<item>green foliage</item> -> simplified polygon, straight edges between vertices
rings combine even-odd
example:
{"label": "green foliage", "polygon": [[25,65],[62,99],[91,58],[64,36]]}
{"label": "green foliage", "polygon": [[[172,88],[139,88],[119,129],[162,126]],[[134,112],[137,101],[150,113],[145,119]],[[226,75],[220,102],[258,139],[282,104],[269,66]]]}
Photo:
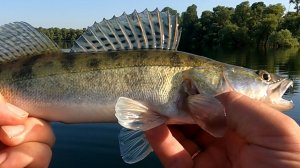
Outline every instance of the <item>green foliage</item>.
{"label": "green foliage", "polygon": [[[200,47],[216,47],[220,46],[233,47],[255,46],[260,47],[287,47],[298,46],[298,40],[300,40],[300,16],[295,13],[294,15],[288,14],[284,15],[285,7],[281,4],[276,4],[267,6],[262,2],[256,2],[251,5],[248,1],[244,1],[234,8],[221,6],[214,7],[212,11],[203,11],[200,18],[197,18],[196,5],[188,7],[187,11],[183,13],[181,17],[182,23],[182,29],[183,29],[181,42],[179,48],[180,50],[197,52]],[[281,30],[282,29],[288,29],[286,30]]]}
{"label": "green foliage", "polygon": [[[200,17],[198,17],[196,4],[189,6],[186,11],[181,14],[180,19],[180,23],[182,30],[181,38],[179,46],[179,50],[191,52],[197,52],[200,48],[225,46],[228,47],[238,47],[238,48],[250,46],[265,47],[288,47],[299,46],[300,36],[300,16],[298,13],[300,0],[290,0],[290,3],[294,3],[298,9],[297,12],[289,12],[284,15],[285,7],[281,4],[273,4],[268,6],[263,3],[265,2],[256,2],[251,4],[247,1],[238,4],[235,8],[222,6],[217,6],[211,11],[203,11]],[[47,29],[39,27],[38,30],[46,34],[49,38],[57,43],[61,48],[69,48],[70,46],[85,30],[66,29],[52,28]],[[166,7],[161,11],[168,11],[172,14],[176,14],[178,12],[170,7]]]}
{"label": "green foliage", "polygon": [[291,32],[294,37],[298,38],[299,42],[300,40],[300,15],[297,14],[293,12],[289,12],[291,13],[287,13],[283,18],[283,21],[281,22],[280,29],[287,29]]}
{"label": "green foliage", "polygon": [[220,44],[222,44],[230,46],[234,45],[235,41],[236,41],[236,37],[235,35],[239,28],[237,25],[233,24],[228,24],[226,25],[220,30],[218,35],[219,37]]}
{"label": "green foliage", "polygon": [[277,4],[273,5],[269,5],[269,6],[265,8],[264,12],[266,15],[270,14],[275,15],[278,19],[282,17],[284,13],[285,9],[283,5],[281,4]]}
{"label": "green foliage", "polygon": [[197,34],[198,28],[199,27],[198,23],[197,6],[193,4],[187,8],[187,11],[182,13],[181,18],[182,32],[180,44],[180,48],[183,50],[188,51],[192,51],[196,49],[197,45],[197,41],[199,41]]}
{"label": "green foliage", "polygon": [[170,14],[175,15],[178,13],[177,10],[175,10],[169,7],[166,7],[162,9],[162,12],[164,12],[168,11]]}
{"label": "green foliage", "polygon": [[283,29],[277,32],[273,32],[270,36],[268,40],[269,46],[277,48],[282,47],[292,47],[299,46],[299,43],[296,38],[293,37],[291,32],[290,31],[286,29]]}
{"label": "green foliage", "polygon": [[222,6],[218,6],[214,8],[213,9],[213,19],[216,24],[217,24],[218,28],[224,27],[226,25],[231,23],[231,17],[234,12],[234,9],[232,8],[230,8]]}
{"label": "green foliage", "polygon": [[248,1],[246,1],[236,6],[234,13],[232,16],[232,22],[236,24],[236,25],[240,27],[244,27],[248,26],[249,21],[251,18],[251,10],[250,5]]}
{"label": "green foliage", "polygon": [[37,30],[43,33],[47,36],[53,41],[57,43],[61,48],[69,48],[74,41],[86,30],[82,29],[77,29],[55,28],[51,28],[45,29],[47,28],[38,27]]}
{"label": "green foliage", "polygon": [[229,24],[227,25],[219,31],[220,44],[223,46],[231,47],[233,46],[237,47],[241,47],[245,46],[249,43],[250,39],[248,32],[249,31],[247,27],[240,27],[234,24]]}
{"label": "green foliage", "polygon": [[269,37],[272,32],[275,31],[278,25],[278,18],[273,14],[266,14],[264,18],[260,20],[260,22],[255,26],[253,31],[254,35],[254,37],[252,37],[256,39],[256,42],[257,46],[262,46],[266,47],[266,44]]}
{"label": "green foliage", "polygon": [[209,47],[219,46],[228,38],[229,34],[227,35],[223,35],[222,32],[226,32],[231,30],[225,30],[221,31],[224,27],[228,27],[228,29],[230,28],[231,22],[231,15],[232,17],[234,11],[233,8],[230,8],[222,6],[218,6],[214,8],[213,7],[213,12],[209,11],[204,11],[202,14],[200,19],[199,19],[197,25],[198,23],[199,30],[196,30],[201,37],[202,38],[197,37],[202,41],[196,43],[201,45],[204,46],[211,46]]}
{"label": "green foliage", "polygon": [[300,0],[290,0],[289,3],[291,3],[295,4],[294,10],[295,8],[296,10],[297,15],[298,14],[300,10]]}

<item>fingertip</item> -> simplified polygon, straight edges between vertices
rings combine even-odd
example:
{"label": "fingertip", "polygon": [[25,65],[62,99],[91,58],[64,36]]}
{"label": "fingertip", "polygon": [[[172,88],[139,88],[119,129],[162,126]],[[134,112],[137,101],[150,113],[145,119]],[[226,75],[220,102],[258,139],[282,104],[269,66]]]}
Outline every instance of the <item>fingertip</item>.
{"label": "fingertip", "polygon": [[4,126],[0,127],[2,128],[0,132],[0,139],[2,143],[8,146],[16,146],[22,143],[29,142],[38,142],[46,144],[50,147],[54,145],[55,141],[55,136],[51,127],[48,123],[42,120],[35,118],[29,117],[24,123],[24,125],[12,125]]}
{"label": "fingertip", "polygon": [[3,102],[5,102],[5,100],[2,94],[0,94],[0,103]]}
{"label": "fingertip", "polygon": [[[27,167],[28,168],[32,168],[45,167],[45,168],[49,167],[50,162],[52,157],[52,151],[51,147],[46,144],[38,143],[39,147],[40,148],[36,149],[35,153],[32,154],[32,156],[34,159],[33,163],[32,161]],[[32,146],[34,146],[33,144]]]}
{"label": "fingertip", "polygon": [[12,138],[21,134],[25,131],[25,126],[23,125],[9,125],[7,126],[1,126],[1,128],[9,138]]}
{"label": "fingertip", "polygon": [[54,145],[56,139],[53,131],[49,123],[48,122],[37,118],[31,117],[29,117],[27,122],[25,124],[27,128],[31,133],[28,138],[28,141],[36,141],[44,143],[51,147]]}
{"label": "fingertip", "polygon": [[28,113],[25,111],[21,109],[16,106],[13,105],[9,103],[6,103],[8,110],[13,113],[14,116],[18,118],[23,119],[28,117],[29,113]]}
{"label": "fingertip", "polygon": [[23,110],[9,103],[4,102],[0,102],[0,116],[1,120],[0,121],[0,125],[13,125],[20,124],[24,123],[24,122],[27,118],[29,114]]}
{"label": "fingertip", "polygon": [[167,167],[192,167],[193,163],[190,155],[178,141],[172,135],[172,134],[169,129],[165,124],[162,125],[147,131],[145,131],[145,134],[154,151],[161,161],[164,166]]}
{"label": "fingertip", "polygon": [[52,156],[52,152],[51,148],[47,145],[42,143],[34,142],[29,142],[14,147],[10,147],[4,150],[0,155],[0,160],[3,155],[2,163],[0,163],[0,167],[6,168],[19,167],[35,168],[39,167],[40,168],[44,167],[48,167]]}
{"label": "fingertip", "polygon": [[8,153],[4,152],[0,154],[0,166],[1,168],[1,164],[4,163],[7,158],[7,154]]}
{"label": "fingertip", "polygon": [[161,125],[157,127],[155,127],[149,130],[145,131],[145,134],[148,139],[149,140],[154,141],[152,142],[157,143],[164,140],[168,135],[168,127],[164,124]]}

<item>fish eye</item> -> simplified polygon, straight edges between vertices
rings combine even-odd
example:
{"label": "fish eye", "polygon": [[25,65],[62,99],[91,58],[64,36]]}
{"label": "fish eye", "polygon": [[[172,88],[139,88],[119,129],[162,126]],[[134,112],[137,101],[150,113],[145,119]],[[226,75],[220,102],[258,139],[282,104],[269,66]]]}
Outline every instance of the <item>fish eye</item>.
{"label": "fish eye", "polygon": [[262,76],[263,79],[267,81],[271,80],[270,79],[270,74],[264,73]]}
{"label": "fish eye", "polygon": [[271,76],[267,71],[263,70],[260,70],[256,72],[262,79],[266,81],[270,81],[271,80]]}

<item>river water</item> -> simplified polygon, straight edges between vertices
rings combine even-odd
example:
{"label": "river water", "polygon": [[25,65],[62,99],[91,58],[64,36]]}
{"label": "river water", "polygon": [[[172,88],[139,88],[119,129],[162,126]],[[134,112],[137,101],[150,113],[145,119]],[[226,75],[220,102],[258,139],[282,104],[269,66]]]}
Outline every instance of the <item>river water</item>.
{"label": "river water", "polygon": [[[118,135],[120,128],[120,126],[116,124],[72,124],[70,125],[58,123],[53,123],[52,126],[57,138],[56,143],[53,149],[53,158],[50,165],[51,168],[61,168],[70,167],[74,168],[85,167],[115,167],[124,167],[133,168],[144,167],[142,168],[162,167],[159,161],[153,153],[141,162],[131,165],[125,164],[120,157],[118,143]],[[300,50],[296,49],[280,50],[255,50],[251,49],[235,50],[219,50],[201,50],[198,54],[223,62],[255,69],[264,69],[270,72],[274,72],[287,77],[294,81],[294,87],[288,91],[285,97],[294,101],[295,107],[285,114],[290,116],[300,123]],[[281,125],[285,123],[277,123]]]}

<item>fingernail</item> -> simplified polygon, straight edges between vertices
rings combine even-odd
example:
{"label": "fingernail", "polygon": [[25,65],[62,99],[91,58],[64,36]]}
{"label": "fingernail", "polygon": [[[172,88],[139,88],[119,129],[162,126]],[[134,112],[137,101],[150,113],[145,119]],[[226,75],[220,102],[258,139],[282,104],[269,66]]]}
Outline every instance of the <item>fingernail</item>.
{"label": "fingernail", "polygon": [[17,136],[24,132],[25,128],[24,125],[16,125],[12,126],[1,126],[2,130],[6,133],[9,138],[12,138]]}
{"label": "fingernail", "polygon": [[21,109],[9,103],[6,103],[8,110],[15,114],[16,115],[18,116],[16,117],[23,118],[27,118],[28,117],[28,113]]}
{"label": "fingernail", "polygon": [[0,94],[0,102],[4,102],[5,101],[4,97]]}
{"label": "fingernail", "polygon": [[7,153],[4,153],[0,154],[0,165],[5,161],[7,157]]}

